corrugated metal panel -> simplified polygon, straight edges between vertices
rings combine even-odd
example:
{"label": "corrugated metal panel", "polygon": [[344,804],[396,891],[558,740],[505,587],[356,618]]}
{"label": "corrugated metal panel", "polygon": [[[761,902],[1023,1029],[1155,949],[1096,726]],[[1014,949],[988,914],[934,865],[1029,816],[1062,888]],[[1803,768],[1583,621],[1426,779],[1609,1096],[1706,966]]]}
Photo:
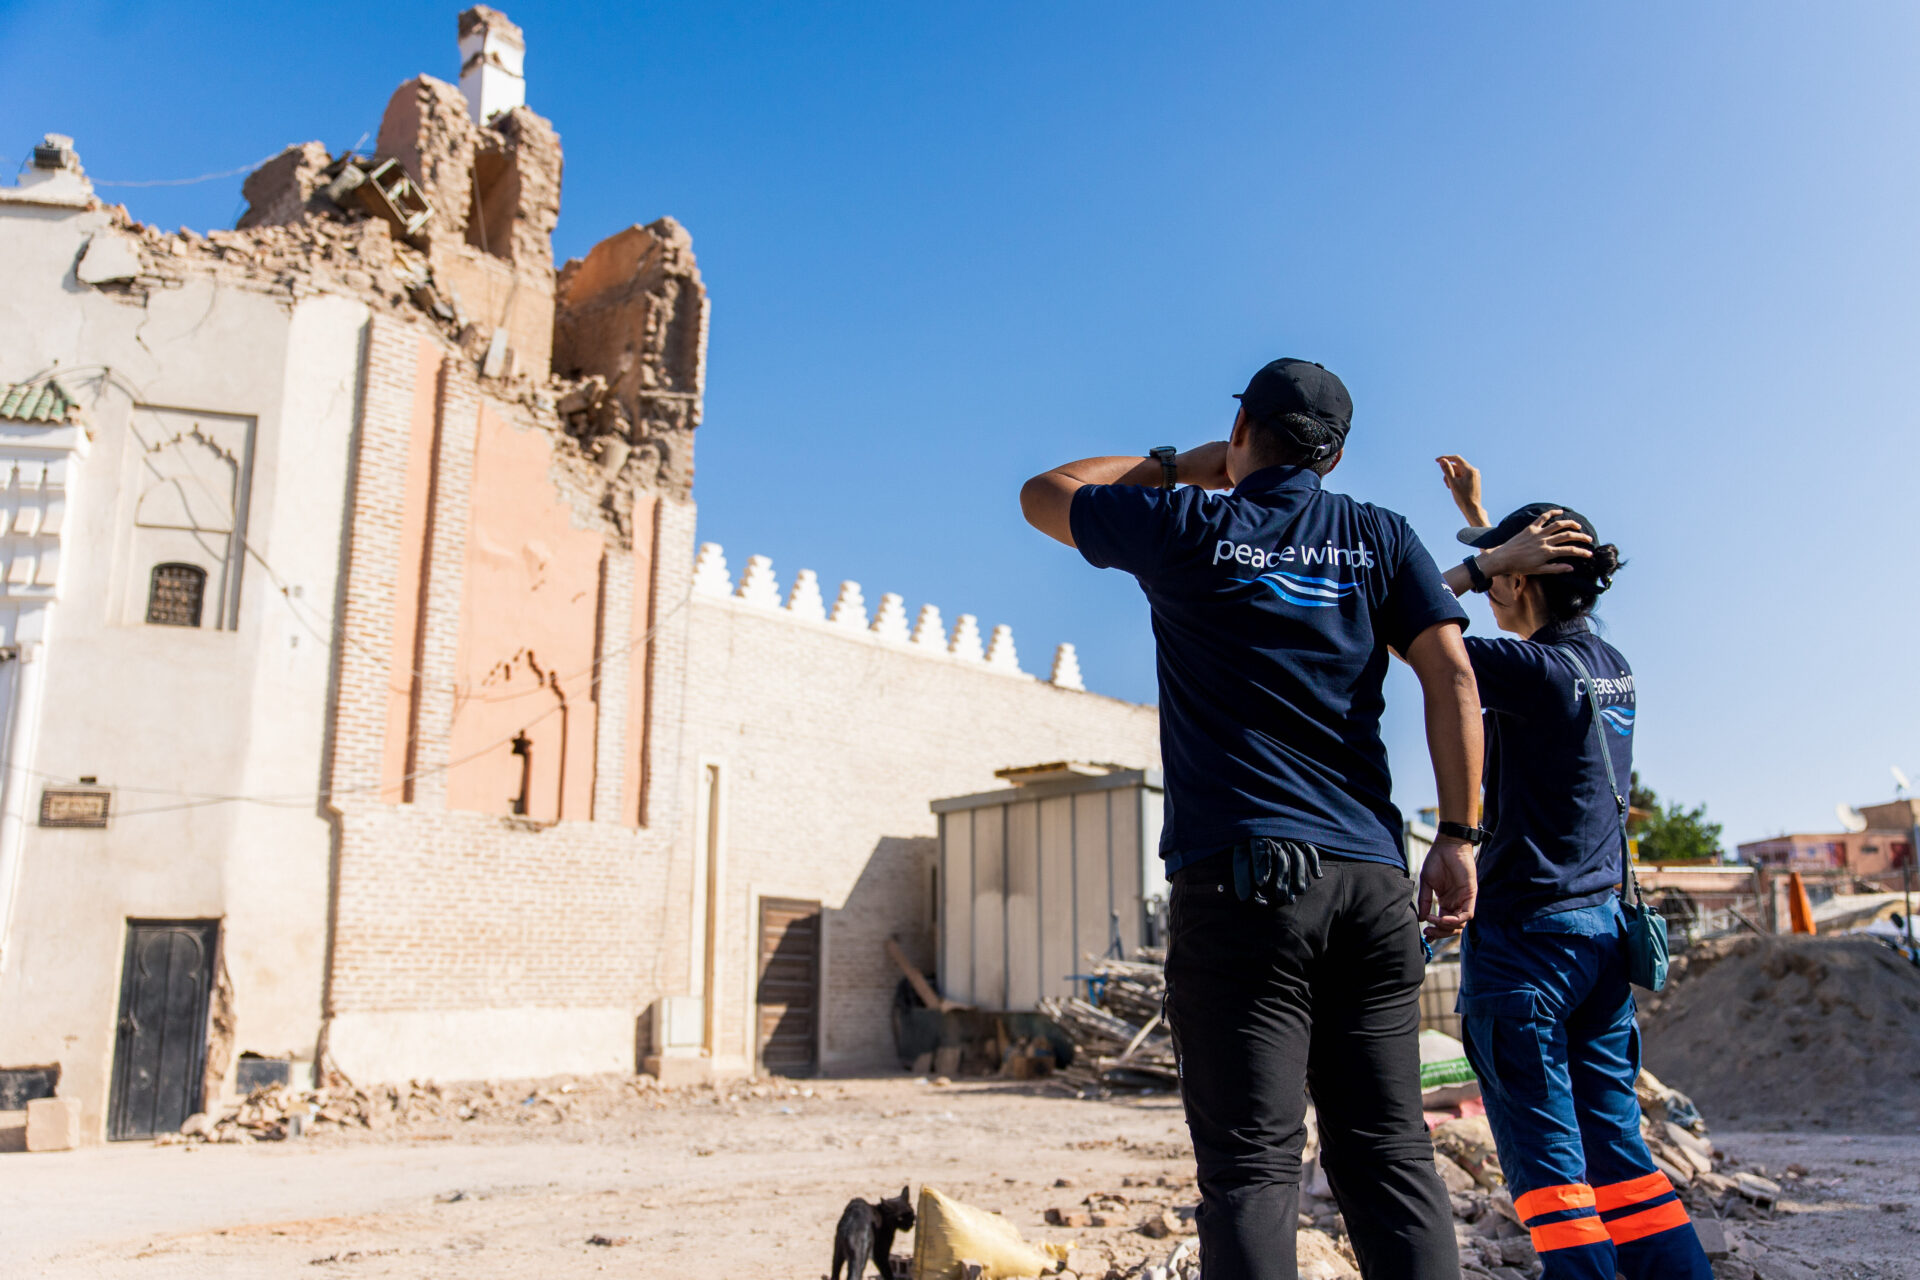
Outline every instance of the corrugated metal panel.
{"label": "corrugated metal panel", "polygon": [[[1141,901],[1143,869],[1141,856],[1134,852],[1141,849],[1140,812],[1132,794],[1125,792],[1107,792],[1108,810],[1110,885],[1112,909],[1117,918],[1117,931],[1125,957],[1133,957],[1142,943],[1143,912],[1129,907]],[[1146,856],[1156,856],[1150,849]]]}
{"label": "corrugated metal panel", "polygon": [[1030,1010],[1042,996],[1064,996],[1083,989],[1073,977],[1086,971],[1088,959],[1108,954],[1117,936],[1123,954],[1132,957],[1147,940],[1147,898],[1165,892],[1156,852],[1162,805],[1158,773],[1133,771],[1058,783],[1037,784],[933,802],[940,823],[940,987],[946,996],[986,1009]]}
{"label": "corrugated metal panel", "polygon": [[67,423],[79,406],[56,382],[50,379],[39,383],[0,384],[0,419],[28,422]]}
{"label": "corrugated metal panel", "polygon": [[1032,1009],[1040,997],[1040,851],[1037,801],[1013,803],[1005,808],[1007,880],[1006,893],[1006,1006],[1011,1009]]}
{"label": "corrugated metal panel", "polygon": [[1058,796],[1042,800],[1038,803],[1041,848],[1040,873],[1041,995],[1065,998],[1075,990],[1071,975],[1079,971],[1072,905],[1074,901],[1072,857],[1061,855],[1072,850],[1072,796]]}
{"label": "corrugated metal panel", "polygon": [[973,811],[973,874],[974,896],[973,937],[973,978],[974,1002],[989,1008],[1006,1008],[1006,916],[1005,807]]}
{"label": "corrugated metal panel", "polygon": [[949,998],[966,1003],[974,1003],[972,967],[972,913],[973,901],[972,812],[960,812],[942,816],[943,851],[941,877],[943,951],[939,975],[941,992]]}
{"label": "corrugated metal panel", "polygon": [[1112,903],[1108,812],[1110,791],[1074,796],[1072,853],[1074,862],[1077,948],[1073,958],[1077,972],[1084,972],[1089,956],[1103,956],[1108,952]]}

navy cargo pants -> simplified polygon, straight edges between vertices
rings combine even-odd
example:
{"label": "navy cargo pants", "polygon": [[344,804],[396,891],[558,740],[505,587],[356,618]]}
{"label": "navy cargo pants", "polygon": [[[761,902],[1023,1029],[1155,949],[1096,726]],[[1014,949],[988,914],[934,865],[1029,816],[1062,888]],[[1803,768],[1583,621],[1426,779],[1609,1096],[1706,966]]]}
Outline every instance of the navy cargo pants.
{"label": "navy cargo pants", "polygon": [[1612,899],[1607,903],[1500,925],[1474,920],[1463,939],[1460,1010],[1468,1058],[1481,1083],[1487,1114],[1515,1206],[1545,1267],[1544,1280],[1664,1280],[1712,1280],[1710,1267],[1685,1209],[1666,1175],[1657,1169],[1642,1139],[1635,1082],[1640,1066],[1640,1038],[1625,969],[1624,917]]}

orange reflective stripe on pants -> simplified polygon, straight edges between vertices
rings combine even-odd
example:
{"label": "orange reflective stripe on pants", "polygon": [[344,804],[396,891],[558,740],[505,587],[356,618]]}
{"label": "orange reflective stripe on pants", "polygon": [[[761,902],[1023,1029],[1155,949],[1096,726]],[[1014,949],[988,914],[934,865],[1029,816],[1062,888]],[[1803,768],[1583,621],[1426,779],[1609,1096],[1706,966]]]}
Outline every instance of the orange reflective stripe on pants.
{"label": "orange reflective stripe on pants", "polygon": [[1536,1252],[1540,1253],[1609,1241],[1609,1229],[1596,1217],[1586,1216],[1530,1228],[1530,1236]]}
{"label": "orange reflective stripe on pants", "polygon": [[1672,1229],[1689,1225],[1690,1220],[1684,1205],[1677,1200],[1643,1211],[1610,1221],[1605,1224],[1606,1231],[1616,1245],[1624,1245]]}
{"label": "orange reflective stripe on pants", "polygon": [[1608,1212],[1653,1199],[1674,1189],[1665,1172],[1657,1171],[1628,1180],[1600,1186],[1594,1192],[1596,1207],[1601,1212]]}
{"label": "orange reflective stripe on pants", "polygon": [[1574,1209],[1596,1207],[1596,1191],[1586,1184],[1560,1184],[1537,1188],[1514,1199],[1514,1209],[1523,1222],[1547,1213]]}

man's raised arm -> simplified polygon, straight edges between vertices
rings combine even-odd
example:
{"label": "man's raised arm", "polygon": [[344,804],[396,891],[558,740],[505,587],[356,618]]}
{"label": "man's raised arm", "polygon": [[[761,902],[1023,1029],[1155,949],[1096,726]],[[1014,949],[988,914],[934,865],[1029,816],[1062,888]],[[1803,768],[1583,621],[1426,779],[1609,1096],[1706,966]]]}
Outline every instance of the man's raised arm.
{"label": "man's raised arm", "polygon": [[[1027,480],[1021,491],[1022,514],[1036,529],[1069,546],[1074,546],[1070,515],[1074,493],[1084,486],[1117,484],[1159,486],[1164,478],[1161,463],[1149,457],[1094,457],[1065,464]],[[1228,487],[1225,441],[1208,443],[1175,456],[1178,482],[1213,489]]]}
{"label": "man's raised arm", "polygon": [[[1445,621],[1426,628],[1408,646],[1405,657],[1422,684],[1429,751],[1433,761],[1441,820],[1474,828],[1479,821],[1483,751],[1481,708],[1476,682],[1458,624]],[[1473,846],[1460,839],[1441,837],[1435,841],[1421,869],[1417,907],[1430,939],[1456,933],[1472,917],[1477,891]]]}

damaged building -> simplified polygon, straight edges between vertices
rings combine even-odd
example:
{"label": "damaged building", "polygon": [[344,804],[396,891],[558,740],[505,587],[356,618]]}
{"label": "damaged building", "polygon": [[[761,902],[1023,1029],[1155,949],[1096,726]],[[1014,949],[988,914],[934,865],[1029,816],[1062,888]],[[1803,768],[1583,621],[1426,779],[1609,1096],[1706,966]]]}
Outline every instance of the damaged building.
{"label": "damaged building", "polygon": [[394,92],[370,153],[295,145],[250,176],[234,230],[163,232],[96,198],[71,139],[48,134],[0,205],[0,457],[7,479],[0,593],[0,1096],[74,1098],[88,1140],[166,1132],[211,1101],[259,1083],[474,1078],[649,1069],[676,1081],[767,1069],[844,1070],[887,1065],[896,969],[886,942],[932,970],[937,906],[930,799],[992,790],[998,768],[1056,759],[1157,764],[1155,711],[1085,692],[1069,645],[1042,679],[1026,672],[1008,629],[775,566],[698,542],[693,481],[710,310],[688,232],[668,217],[619,231],[555,269],[563,158],[556,129],[526,105],[523,33],[495,10],[459,15],[460,83],[419,76]]}

